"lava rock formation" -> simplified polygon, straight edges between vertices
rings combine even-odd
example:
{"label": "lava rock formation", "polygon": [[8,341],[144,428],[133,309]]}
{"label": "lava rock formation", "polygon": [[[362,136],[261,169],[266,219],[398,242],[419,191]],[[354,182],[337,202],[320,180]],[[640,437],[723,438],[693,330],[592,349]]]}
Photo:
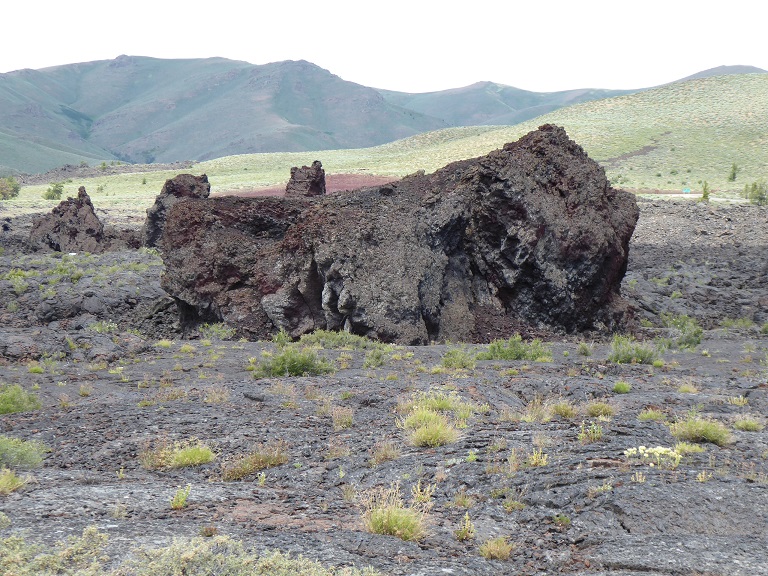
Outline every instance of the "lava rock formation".
{"label": "lava rock formation", "polygon": [[388,185],[317,198],[184,198],[169,209],[161,244],[166,271],[161,284],[178,302],[184,327],[191,328],[203,321],[224,321],[237,328],[244,337],[265,338],[282,328],[295,337],[316,329],[341,330],[403,344],[420,344],[438,340],[483,341],[507,335],[522,323],[574,332],[622,323],[628,310],[618,291],[627,267],[629,243],[639,215],[633,194],[611,188],[603,170],[559,127],[547,125],[481,158],[455,162],[429,175],[418,174]]}

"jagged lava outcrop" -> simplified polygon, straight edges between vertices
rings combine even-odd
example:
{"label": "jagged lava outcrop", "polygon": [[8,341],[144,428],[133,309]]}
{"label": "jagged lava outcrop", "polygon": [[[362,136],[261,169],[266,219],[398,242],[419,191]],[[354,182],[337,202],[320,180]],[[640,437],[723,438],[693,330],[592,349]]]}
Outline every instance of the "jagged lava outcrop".
{"label": "jagged lava outcrop", "polygon": [[628,314],[618,290],[627,268],[629,242],[639,215],[633,194],[611,188],[603,170],[559,127],[547,125],[481,158],[455,162],[429,175],[417,174],[388,185],[314,198],[185,198],[172,206],[167,215],[161,245],[166,268],[162,286],[177,300],[187,329],[202,321],[225,321],[249,338],[264,338],[284,327],[293,337],[319,328],[345,331],[409,345],[441,340],[482,341],[507,335],[521,323],[571,332],[621,324]]}

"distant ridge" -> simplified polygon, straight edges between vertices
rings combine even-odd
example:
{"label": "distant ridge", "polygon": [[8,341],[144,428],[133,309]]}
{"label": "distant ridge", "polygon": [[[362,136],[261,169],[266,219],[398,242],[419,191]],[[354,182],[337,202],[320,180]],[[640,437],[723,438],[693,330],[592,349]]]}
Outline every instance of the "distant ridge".
{"label": "distant ridge", "polygon": [[676,81],[677,82],[682,82],[695,79],[708,78],[708,77],[717,76],[739,74],[768,73],[768,71],[753,66],[737,65],[724,65],[699,72]]}
{"label": "distant ridge", "polygon": [[[122,55],[114,59],[0,74],[0,174],[17,172],[38,173],[66,164],[113,162],[146,163],[203,160],[239,154],[365,148],[444,128],[468,126],[514,125],[570,105],[639,92],[592,89],[582,89],[548,93],[532,92],[491,82],[479,82],[462,88],[419,94],[379,90],[347,81],[307,61],[288,61],[259,65],[220,58],[170,60]],[[704,75],[763,72],[751,66],[719,67],[690,77]]]}

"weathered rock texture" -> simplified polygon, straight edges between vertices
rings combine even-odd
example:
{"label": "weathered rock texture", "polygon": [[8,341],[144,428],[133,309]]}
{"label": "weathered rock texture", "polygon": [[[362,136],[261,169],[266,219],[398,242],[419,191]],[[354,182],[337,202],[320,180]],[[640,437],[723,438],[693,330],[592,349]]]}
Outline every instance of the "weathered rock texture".
{"label": "weathered rock texture", "polygon": [[159,246],[168,210],[182,198],[208,198],[210,191],[210,185],[206,175],[196,176],[189,174],[181,174],[166,181],[153,206],[147,209],[147,216],[141,232],[142,244],[147,247],[155,247]]}
{"label": "weathered rock texture", "polygon": [[300,168],[292,166],[290,179],[286,186],[285,195],[289,197],[298,196],[303,197],[320,196],[326,194],[325,172],[320,161],[315,160],[310,167],[304,166]]}
{"label": "weathered rock texture", "polygon": [[430,175],[416,175],[392,184],[319,199],[243,198],[188,199],[173,206],[167,216],[163,245],[166,270],[162,286],[179,301],[185,325],[220,319],[240,329],[244,336],[263,338],[283,327],[294,336],[316,329],[340,329],[399,343],[423,343],[432,340],[481,341],[506,335],[521,322],[574,331],[620,322],[627,310],[618,290],[627,265],[628,245],[639,214],[633,195],[610,187],[603,170],[557,126],[545,125],[514,143],[480,158],[453,163]]}
{"label": "weathered rock texture", "polygon": [[63,201],[48,214],[34,220],[29,235],[29,242],[35,250],[42,248],[62,252],[81,252],[100,253],[128,248],[138,248],[140,245],[135,232],[127,229],[121,230],[104,226],[96,214],[90,198],[82,185],[78,191],[77,199],[70,197]]}

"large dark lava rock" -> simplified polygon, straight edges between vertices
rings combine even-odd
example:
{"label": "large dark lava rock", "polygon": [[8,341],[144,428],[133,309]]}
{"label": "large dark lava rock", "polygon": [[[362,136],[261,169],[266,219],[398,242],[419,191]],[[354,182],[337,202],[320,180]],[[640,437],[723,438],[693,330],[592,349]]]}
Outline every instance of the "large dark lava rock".
{"label": "large dark lava rock", "polygon": [[481,158],[453,163],[429,175],[416,175],[388,185],[320,198],[244,198],[186,199],[175,204],[168,213],[163,242],[166,271],[162,286],[178,300],[187,327],[201,321],[224,320],[249,337],[264,338],[282,327],[295,336],[316,329],[345,329],[354,333],[402,343],[424,343],[431,340],[480,341],[507,335],[520,321],[572,331],[619,323],[627,307],[617,292],[627,265],[628,245],[639,214],[633,195],[610,187],[603,170],[558,127],[547,125]]}
{"label": "large dark lava rock", "polygon": [[77,198],[70,197],[63,201],[48,214],[34,220],[30,235],[30,241],[33,245],[50,248],[55,251],[74,252],[85,251],[95,253],[102,252],[104,240],[104,226],[96,214],[91,200],[84,187],[80,186]]}
{"label": "large dark lava rock", "polygon": [[141,232],[143,246],[155,248],[159,245],[165,223],[167,212],[175,203],[184,198],[207,198],[210,193],[210,185],[206,175],[196,176],[189,174],[181,174],[166,181],[153,206],[147,209],[147,216]]}
{"label": "large dark lava rock", "polygon": [[128,229],[118,229],[111,227],[105,227],[96,214],[94,207],[85,188],[80,186],[77,198],[70,197],[60,202],[50,213],[34,219],[29,235],[29,242],[35,250],[42,248],[60,252],[80,252],[99,253],[130,248],[135,249],[141,246],[135,231]]}

